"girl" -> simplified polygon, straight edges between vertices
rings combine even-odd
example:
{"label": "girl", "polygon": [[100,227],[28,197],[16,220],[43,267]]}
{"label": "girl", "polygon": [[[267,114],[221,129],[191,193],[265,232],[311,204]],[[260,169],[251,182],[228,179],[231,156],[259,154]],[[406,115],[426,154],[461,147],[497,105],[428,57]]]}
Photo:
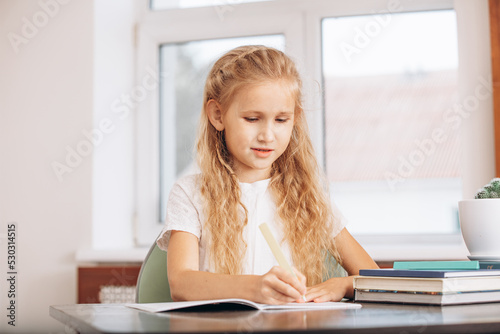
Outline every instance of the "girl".
{"label": "girl", "polygon": [[[345,220],[335,207],[331,205],[323,184],[307,130],[306,119],[302,106],[301,81],[294,63],[281,51],[261,46],[243,46],[230,51],[221,57],[213,66],[206,81],[197,147],[197,159],[202,173],[181,178],[172,189],[167,208],[166,226],[158,241],[159,247],[167,251],[168,276],[173,300],[192,300],[234,298],[243,298],[262,303],[275,304],[305,301],[325,302],[353,297],[352,277],[329,277],[332,256],[351,275],[357,275],[360,268],[377,268],[376,264],[344,227]],[[278,266],[257,226],[266,221],[295,269],[297,277]]]}

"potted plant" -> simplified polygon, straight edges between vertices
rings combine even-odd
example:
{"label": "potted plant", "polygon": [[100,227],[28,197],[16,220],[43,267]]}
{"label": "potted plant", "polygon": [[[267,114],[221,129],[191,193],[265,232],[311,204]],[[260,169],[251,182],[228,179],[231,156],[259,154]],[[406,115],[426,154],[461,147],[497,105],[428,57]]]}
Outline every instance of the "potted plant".
{"label": "potted plant", "polygon": [[466,245],[471,255],[468,257],[472,260],[500,260],[500,178],[495,178],[477,192],[475,199],[459,201],[459,216],[461,231]]}

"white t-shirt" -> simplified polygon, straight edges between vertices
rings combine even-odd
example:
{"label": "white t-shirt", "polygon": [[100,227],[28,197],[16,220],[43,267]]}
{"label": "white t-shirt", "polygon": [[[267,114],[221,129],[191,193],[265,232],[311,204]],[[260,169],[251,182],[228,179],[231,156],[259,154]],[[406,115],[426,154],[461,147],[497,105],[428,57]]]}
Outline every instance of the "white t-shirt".
{"label": "white t-shirt", "polygon": [[[286,241],[283,241],[283,232],[276,222],[275,215],[276,208],[268,190],[270,179],[250,183],[240,183],[242,194],[242,202],[248,210],[248,223],[243,232],[247,247],[245,258],[243,262],[242,274],[251,274],[262,275],[278,264],[258,227],[261,223],[266,222],[273,234],[280,243],[286,258],[293,265],[290,249]],[[167,250],[171,230],[190,232],[199,239],[199,265],[200,271],[214,272],[209,263],[210,256],[209,252],[207,231],[203,229],[204,222],[203,201],[197,180],[200,174],[181,177],[173,187],[170,194],[167,206],[166,222],[163,230],[157,241],[158,246],[163,250]],[[346,225],[346,220],[333,204],[334,224],[333,239]]]}

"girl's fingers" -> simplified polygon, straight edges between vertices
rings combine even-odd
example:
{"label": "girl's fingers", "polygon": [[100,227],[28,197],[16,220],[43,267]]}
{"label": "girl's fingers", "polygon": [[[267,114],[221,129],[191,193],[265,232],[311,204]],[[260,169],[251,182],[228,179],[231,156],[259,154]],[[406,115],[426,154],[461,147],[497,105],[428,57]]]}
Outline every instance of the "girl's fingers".
{"label": "girl's fingers", "polygon": [[306,292],[305,284],[301,283],[294,275],[284,269],[280,267],[274,267],[265,275],[264,281],[271,289],[275,291],[285,297],[272,296],[275,298],[281,300],[286,300],[287,302],[291,302],[295,300],[302,299],[302,295]]}
{"label": "girl's fingers", "polygon": [[306,294],[305,276],[294,268],[293,269],[296,275],[294,275],[288,271],[280,267],[277,267],[276,273],[279,279],[285,283],[290,286],[299,293],[299,298],[302,299],[302,295]]}
{"label": "girl's fingers", "polygon": [[268,286],[267,289],[267,293],[263,293],[268,296],[266,298],[265,303],[272,304],[278,304],[289,303],[294,301],[294,298],[280,292],[279,289],[274,286]]}
{"label": "girl's fingers", "polygon": [[343,278],[333,278],[319,284],[315,286],[309,288],[306,295],[307,300],[311,300],[315,302],[340,301],[344,296],[348,285],[351,286],[352,282],[348,277]]}
{"label": "girl's fingers", "polygon": [[273,287],[277,292],[281,293],[281,294],[290,298],[291,296],[291,301],[293,301],[297,299],[302,298],[302,293],[294,286],[289,283],[278,278],[275,283]]}
{"label": "girl's fingers", "polygon": [[308,301],[321,302],[331,301],[332,300],[329,291],[323,287],[319,286],[317,286],[312,288],[307,292],[306,297]]}
{"label": "girl's fingers", "polygon": [[315,288],[308,290],[306,294],[306,300],[309,301],[314,301],[322,295],[323,295],[322,291],[317,289],[313,289]]}

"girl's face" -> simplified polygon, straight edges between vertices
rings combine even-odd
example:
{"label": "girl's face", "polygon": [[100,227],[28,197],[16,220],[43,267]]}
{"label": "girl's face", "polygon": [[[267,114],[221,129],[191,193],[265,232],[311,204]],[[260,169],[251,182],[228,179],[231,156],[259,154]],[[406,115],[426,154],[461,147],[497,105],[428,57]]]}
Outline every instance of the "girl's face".
{"label": "girl's face", "polygon": [[220,114],[220,122],[225,132],[226,145],[233,159],[233,169],[241,182],[249,183],[269,178],[272,165],[285,150],[289,144],[294,124],[295,101],[286,82],[275,81],[259,85],[252,85],[241,89],[234,97],[226,112]]}

